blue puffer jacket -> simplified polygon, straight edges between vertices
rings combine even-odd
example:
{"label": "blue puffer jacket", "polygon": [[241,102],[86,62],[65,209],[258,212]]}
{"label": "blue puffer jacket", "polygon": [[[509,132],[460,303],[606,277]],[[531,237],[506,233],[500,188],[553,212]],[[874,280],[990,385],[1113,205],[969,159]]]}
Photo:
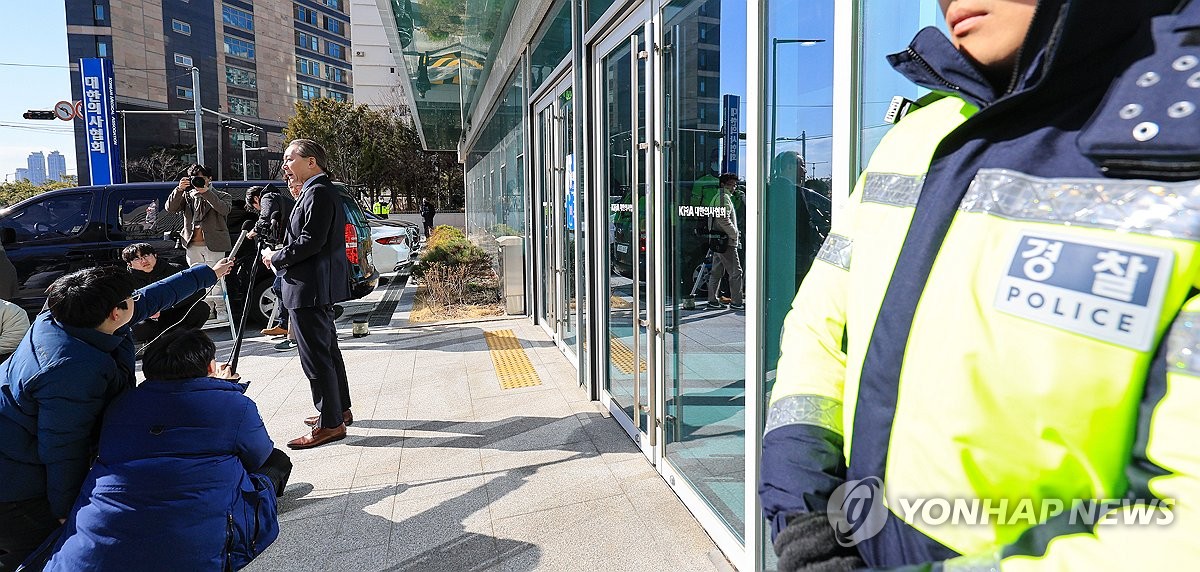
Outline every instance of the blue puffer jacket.
{"label": "blue puffer jacket", "polygon": [[257,530],[266,530],[271,538],[258,538],[258,549],[267,546],[277,533],[274,490],[257,495],[254,481],[266,478],[247,473],[262,466],[274,448],[254,402],[243,394],[241,385],[220,379],[200,378],[185,380],[148,381],[117,398],[107,410],[100,438],[100,451],[46,570],[222,570],[239,568],[249,559],[229,561],[229,548],[244,545]]}
{"label": "blue puffer jacket", "polygon": [[[4,378],[0,387],[0,484],[0,502],[22,501],[46,496],[56,517],[65,517],[80,489],[96,446],[100,416],[106,405],[119,394],[135,385],[135,348],[130,325],[124,326],[111,335],[87,328],[79,328],[58,324],[47,311],[37,316],[18,348],[3,365]],[[139,290],[142,296],[134,305],[134,314],[129,324],[136,324],[200,290],[215,285],[216,275],[208,266],[199,265]]]}

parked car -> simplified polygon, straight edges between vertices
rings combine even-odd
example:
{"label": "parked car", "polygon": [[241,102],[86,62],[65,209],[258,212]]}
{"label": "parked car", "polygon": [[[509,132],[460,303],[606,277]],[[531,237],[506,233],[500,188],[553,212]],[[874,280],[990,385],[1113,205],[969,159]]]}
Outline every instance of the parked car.
{"label": "parked car", "polygon": [[[175,236],[182,226],[182,213],[167,213],[164,208],[166,199],[176,183],[172,181],[69,188],[47,192],[0,210],[0,239],[17,271],[18,293],[14,301],[32,315],[40,311],[45,301],[45,289],[60,276],[84,268],[107,265],[124,265],[119,253],[126,246],[140,241],[155,245],[161,259],[186,265],[185,250],[176,247]],[[345,189],[340,188],[347,221],[345,232],[347,258],[351,263],[353,297],[360,298],[375,290],[379,276],[374,267],[369,225],[361,210]],[[236,314],[250,293],[252,320],[262,323],[274,308],[275,297],[270,288],[274,276],[260,267],[252,284],[229,283],[229,293]],[[212,186],[235,198],[244,197],[247,187],[279,182],[273,181],[215,181]]]}
{"label": "parked car", "polygon": [[411,269],[415,252],[410,245],[410,237],[406,229],[402,227],[380,225],[375,221],[371,221],[371,238],[374,243],[374,259],[382,279],[390,279],[399,275],[407,275]]}

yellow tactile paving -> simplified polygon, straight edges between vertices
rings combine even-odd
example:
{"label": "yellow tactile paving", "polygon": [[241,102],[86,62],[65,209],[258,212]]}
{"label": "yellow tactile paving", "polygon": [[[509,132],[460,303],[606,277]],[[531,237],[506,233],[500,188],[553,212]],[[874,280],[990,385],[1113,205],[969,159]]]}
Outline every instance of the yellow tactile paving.
{"label": "yellow tactile paving", "polygon": [[501,387],[503,389],[538,386],[542,383],[533,366],[513,331],[509,329],[483,333],[489,348]]}
{"label": "yellow tactile paving", "polygon": [[[610,348],[610,358],[612,363],[623,373],[628,374],[632,374],[634,369],[634,355],[631,349],[618,338],[614,336],[610,336],[611,343]],[[644,358],[640,364],[640,372],[647,372],[647,366]]]}

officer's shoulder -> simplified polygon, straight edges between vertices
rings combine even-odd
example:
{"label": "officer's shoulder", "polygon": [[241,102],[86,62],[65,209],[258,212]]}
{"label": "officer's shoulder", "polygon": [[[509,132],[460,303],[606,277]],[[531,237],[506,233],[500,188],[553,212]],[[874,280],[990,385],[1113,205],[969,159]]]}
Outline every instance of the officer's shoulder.
{"label": "officer's shoulder", "polygon": [[893,97],[885,114],[883,120],[889,124],[896,124],[910,114],[920,109],[928,106],[948,96],[944,93],[936,92],[931,92],[922,96],[915,100],[911,100],[899,95]]}

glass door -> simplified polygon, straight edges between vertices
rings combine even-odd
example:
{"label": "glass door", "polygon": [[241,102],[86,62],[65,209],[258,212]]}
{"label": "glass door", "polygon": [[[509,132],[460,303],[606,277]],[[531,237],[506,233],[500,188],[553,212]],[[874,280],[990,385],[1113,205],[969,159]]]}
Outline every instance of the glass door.
{"label": "glass door", "polygon": [[647,154],[650,147],[648,91],[646,85],[649,57],[646,41],[649,25],[644,18],[632,18],[597,45],[593,67],[597,74],[596,114],[599,118],[597,153],[598,192],[604,193],[603,203],[608,222],[605,272],[608,297],[599,306],[606,309],[606,338],[602,345],[606,350],[608,374],[604,386],[608,407],[653,461],[656,435],[655,395],[652,326],[654,318],[650,310],[656,276],[652,261],[652,219],[654,186]]}
{"label": "glass door", "polygon": [[573,144],[571,137],[573,126],[571,83],[567,77],[534,103],[535,194],[534,199],[538,229],[536,233],[538,272],[537,316],[542,325],[569,357],[577,360],[578,320],[576,294],[578,290],[576,235],[576,217]]}
{"label": "glass door", "polygon": [[558,323],[555,290],[559,258],[556,253],[556,242],[553,231],[555,227],[555,209],[553,188],[554,172],[553,133],[554,107],[545,101],[541,101],[535,108],[534,142],[535,174],[535,191],[533,203],[535,207],[536,248],[539,270],[534,275],[538,277],[537,318],[552,338],[557,339],[557,329]]}
{"label": "glass door", "polygon": [[665,4],[661,11],[661,60],[657,76],[661,92],[661,147],[659,177],[662,185],[661,236],[665,273],[660,300],[665,325],[662,343],[664,386],[662,468],[669,482],[683,482],[693,494],[680,494],[696,515],[711,514],[710,522],[720,522],[729,535],[717,534],[717,527],[705,525],[727,554],[737,554],[744,538],[746,505],[746,375],[746,314],[744,282],[746,211],[743,196],[746,166],[754,166],[745,157],[744,103],[747,99],[745,23],[747,3],[740,0],[678,0]]}

